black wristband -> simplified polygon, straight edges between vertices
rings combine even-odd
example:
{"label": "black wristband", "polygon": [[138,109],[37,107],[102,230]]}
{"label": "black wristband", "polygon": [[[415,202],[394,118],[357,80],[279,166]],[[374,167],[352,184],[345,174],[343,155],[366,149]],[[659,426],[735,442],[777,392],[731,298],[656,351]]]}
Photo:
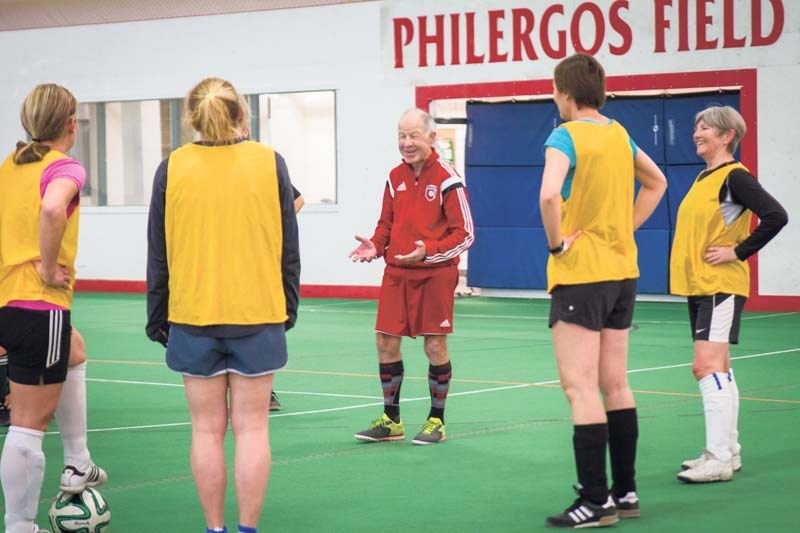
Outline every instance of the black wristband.
{"label": "black wristband", "polygon": [[561,244],[554,248],[548,248],[549,253],[554,255],[558,255],[564,251],[565,244],[566,243],[562,240]]}

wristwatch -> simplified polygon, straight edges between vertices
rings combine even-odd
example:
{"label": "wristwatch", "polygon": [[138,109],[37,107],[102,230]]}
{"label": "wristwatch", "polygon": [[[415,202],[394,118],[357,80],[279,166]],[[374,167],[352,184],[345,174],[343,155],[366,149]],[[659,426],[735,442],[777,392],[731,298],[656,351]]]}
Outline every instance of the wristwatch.
{"label": "wristwatch", "polygon": [[560,255],[567,251],[569,245],[565,242],[567,241],[562,240],[561,244],[558,246],[554,248],[548,248],[549,253],[556,256]]}

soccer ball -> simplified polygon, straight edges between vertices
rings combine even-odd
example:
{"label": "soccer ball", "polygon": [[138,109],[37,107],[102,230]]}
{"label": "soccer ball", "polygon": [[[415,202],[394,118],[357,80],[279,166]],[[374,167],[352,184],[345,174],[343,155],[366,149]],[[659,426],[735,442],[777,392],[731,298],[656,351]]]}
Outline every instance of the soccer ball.
{"label": "soccer ball", "polygon": [[49,515],[51,525],[54,533],[102,533],[107,532],[111,517],[109,507],[104,497],[96,490],[92,488],[86,488],[81,494],[72,494],[59,492],[51,504]]}

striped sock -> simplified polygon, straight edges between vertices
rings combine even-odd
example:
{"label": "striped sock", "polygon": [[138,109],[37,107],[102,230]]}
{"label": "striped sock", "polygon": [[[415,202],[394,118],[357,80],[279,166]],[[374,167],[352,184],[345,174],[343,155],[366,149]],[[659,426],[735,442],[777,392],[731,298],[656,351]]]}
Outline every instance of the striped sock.
{"label": "striped sock", "polygon": [[396,422],[399,422],[399,412],[400,394],[404,373],[403,360],[397,362],[379,365],[379,370],[384,399],[384,414]]}
{"label": "striped sock", "polygon": [[438,366],[429,365],[429,371],[428,375],[431,400],[431,408],[429,413],[429,417],[435,417],[440,419],[444,424],[444,413],[445,403],[452,375],[452,369],[450,361],[442,365]]}

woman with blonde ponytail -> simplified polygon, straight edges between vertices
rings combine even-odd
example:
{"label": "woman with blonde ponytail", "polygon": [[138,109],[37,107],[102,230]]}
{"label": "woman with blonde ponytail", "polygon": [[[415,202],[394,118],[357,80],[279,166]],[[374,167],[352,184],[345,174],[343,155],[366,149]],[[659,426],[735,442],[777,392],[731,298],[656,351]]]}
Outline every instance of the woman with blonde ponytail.
{"label": "woman with blonde ponytail", "polygon": [[171,369],[182,374],[192,423],[191,466],[208,532],[225,532],[224,515],[227,469],[223,445],[229,419],[237,443],[233,470],[239,514],[238,533],[256,533],[270,472],[268,417],[274,373],[287,365],[286,331],[294,325],[297,315],[300,264],[297,225],[292,187],[285,161],[278,153],[263,144],[249,141],[242,123],[246,113],[240,95],[228,81],[207,77],[190,90],[186,100],[188,121],[199,134],[201,140],[181,146],[159,165],[155,175],[149,214],[147,284],[148,321],[146,331],[149,338],[167,347],[166,362]]}
{"label": "woman with blonde ponytail", "polygon": [[74,144],[77,128],[75,97],[65,88],[55,84],[43,84],[34,88],[23,103],[20,116],[30,141],[18,143],[16,149],[0,165],[0,343],[8,352],[8,373],[12,398],[11,423],[0,459],[0,472],[5,504],[5,530],[12,533],[40,531],[35,523],[45,464],[42,441],[46,429],[56,410],[67,375],[71,334],[70,310],[75,276],[75,258],[77,253],[79,200],[86,174],[81,164],[65,155]]}

